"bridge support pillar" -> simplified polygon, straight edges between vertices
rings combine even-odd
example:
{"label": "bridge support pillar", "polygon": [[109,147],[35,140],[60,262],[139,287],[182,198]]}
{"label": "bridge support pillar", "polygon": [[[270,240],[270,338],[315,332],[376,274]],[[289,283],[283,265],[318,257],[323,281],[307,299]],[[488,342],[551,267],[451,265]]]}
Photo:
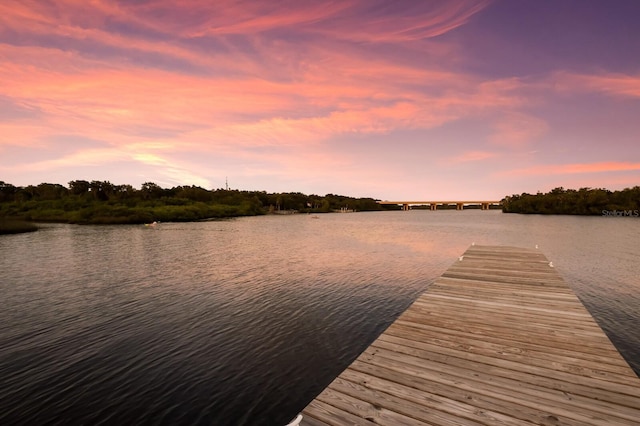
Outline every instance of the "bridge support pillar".
{"label": "bridge support pillar", "polygon": [[471,206],[476,209],[479,205],[481,210],[490,210],[492,206],[500,206],[502,202],[498,201],[475,200],[465,201],[454,200],[442,201],[435,201],[433,199],[426,201],[415,201],[417,200],[403,201],[399,200],[393,201],[378,201],[379,204],[388,205],[401,206],[401,211],[406,211],[411,210],[411,206],[425,207],[428,205],[430,210],[433,211],[437,210],[438,205],[445,209],[452,209],[454,205],[456,210],[464,210],[465,206]]}

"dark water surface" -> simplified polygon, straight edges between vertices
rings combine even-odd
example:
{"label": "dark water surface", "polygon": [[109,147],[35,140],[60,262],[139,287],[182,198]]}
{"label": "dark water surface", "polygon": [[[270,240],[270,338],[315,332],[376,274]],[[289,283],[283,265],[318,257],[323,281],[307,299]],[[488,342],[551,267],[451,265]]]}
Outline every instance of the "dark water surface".
{"label": "dark water surface", "polygon": [[429,211],[332,214],[313,219],[307,215],[257,217],[215,222],[161,224],[157,227],[47,225],[36,233],[0,237],[0,424],[133,424],[284,425],[335,377],[471,244],[503,244],[531,247],[538,245],[589,309],[638,374],[640,365],[640,222],[635,218],[503,215],[499,211]]}

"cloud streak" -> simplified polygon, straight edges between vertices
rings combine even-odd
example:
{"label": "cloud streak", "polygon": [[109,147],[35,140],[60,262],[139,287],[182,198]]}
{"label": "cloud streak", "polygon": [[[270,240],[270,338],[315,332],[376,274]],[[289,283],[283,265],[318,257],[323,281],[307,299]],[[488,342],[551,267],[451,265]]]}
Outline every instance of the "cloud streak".
{"label": "cloud streak", "polygon": [[623,97],[628,98],[640,98],[640,75],[632,75],[617,73],[604,73],[591,75],[562,72],[557,74],[554,79],[555,88],[561,91],[579,92],[590,92],[601,93],[606,95]]}
{"label": "cloud streak", "polygon": [[595,163],[554,164],[546,165],[540,165],[528,168],[508,170],[499,174],[503,176],[535,176],[558,175],[584,174],[591,173],[610,173],[621,172],[640,171],[640,162],[599,162]]}
{"label": "cloud streak", "polygon": [[449,159],[449,163],[457,164],[457,163],[480,162],[493,158],[500,156],[496,152],[480,151],[466,151],[459,155]]}
{"label": "cloud streak", "polygon": [[490,142],[497,145],[521,148],[535,141],[543,136],[548,132],[549,128],[548,124],[543,120],[537,117],[527,114],[516,112],[509,112],[493,123],[493,133],[490,137]]}

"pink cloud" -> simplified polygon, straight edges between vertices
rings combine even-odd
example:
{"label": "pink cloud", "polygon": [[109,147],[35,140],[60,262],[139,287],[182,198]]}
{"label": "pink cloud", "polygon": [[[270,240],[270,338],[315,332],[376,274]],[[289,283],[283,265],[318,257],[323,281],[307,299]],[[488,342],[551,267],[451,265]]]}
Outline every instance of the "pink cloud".
{"label": "pink cloud", "polygon": [[[20,34],[38,36],[33,38],[59,37],[49,46],[0,44],[0,95],[37,109],[42,116],[17,123],[0,122],[0,147],[18,139],[22,145],[36,147],[51,144],[51,135],[69,135],[96,139],[111,148],[84,147],[79,142],[76,151],[32,165],[39,172],[68,168],[76,164],[99,165],[131,161],[158,169],[172,180],[184,183],[209,181],[213,166],[192,166],[174,154],[194,155],[234,163],[235,170],[247,176],[300,176],[309,170],[320,176],[328,163],[340,168],[337,175],[366,187],[381,171],[371,172],[346,155],[338,161],[326,151],[326,141],[340,136],[389,134],[396,130],[432,129],[467,118],[485,118],[488,125],[499,115],[491,142],[509,146],[528,143],[545,132],[543,121],[514,111],[532,102],[523,92],[529,84],[518,78],[489,79],[446,68],[457,56],[456,46],[436,37],[462,25],[486,6],[487,2],[413,2],[406,11],[396,10],[395,4],[380,2],[380,16],[357,16],[371,5],[366,1],[326,3],[298,2],[291,10],[272,2],[218,2],[188,1],[175,8],[175,2],[121,3],[106,1],[87,2],[62,0],[54,8],[18,2],[0,4],[0,22]],[[451,152],[443,153],[456,163],[471,163],[497,157],[490,149],[478,148],[453,157]],[[402,54],[391,56],[375,53],[376,43],[393,44]],[[137,32],[110,31],[111,21],[137,28]],[[426,49],[434,58],[416,60]],[[204,44],[215,42],[216,48],[207,49]],[[98,51],[83,50],[84,43]],[[284,33],[270,38],[274,30]],[[99,54],[103,48],[110,56]]]}
{"label": "pink cloud", "polygon": [[370,0],[355,0],[336,2],[300,1],[293,4],[281,4],[277,2],[240,2],[233,0],[210,2],[199,0],[183,1],[178,8],[174,1],[157,1],[146,3],[99,1],[58,0],[55,4],[42,3],[28,4],[18,1],[7,0],[0,5],[0,20],[5,26],[18,29],[27,23],[31,31],[46,31],[78,37],[86,29],[106,30],[110,22],[116,21],[131,24],[143,30],[168,33],[186,38],[237,34],[244,35],[294,28],[298,32],[318,33],[332,38],[365,41],[401,41],[423,39],[441,35],[466,23],[474,15],[488,6],[490,0],[437,0],[390,5],[383,2],[373,6]]}
{"label": "pink cloud", "polygon": [[557,175],[565,175],[591,173],[624,172],[640,170],[640,163],[634,162],[600,162],[598,163],[581,163],[567,164],[539,165],[527,168],[510,170],[499,173],[499,175],[508,176],[534,176]]}
{"label": "pink cloud", "polygon": [[532,115],[512,111],[503,115],[493,123],[493,134],[489,137],[489,141],[494,144],[508,147],[519,148],[524,146],[542,137],[549,131],[549,127],[545,121]]}
{"label": "pink cloud", "polygon": [[[340,52],[316,43],[295,48],[291,69],[281,65],[292,57],[281,58],[294,44],[252,42],[263,54],[259,57],[250,57],[242,52],[204,53],[183,44],[154,41],[141,36],[107,31],[107,23],[113,19],[184,37],[182,26],[188,31],[239,32],[244,34],[303,24],[316,23],[337,15],[343,17],[335,34],[364,30],[353,21],[371,21],[359,14],[371,5],[367,2],[342,2],[328,6],[301,2],[293,10],[268,3],[209,2],[189,1],[187,7],[176,8],[172,1],[141,4],[98,1],[90,4],[75,0],[63,0],[55,7],[45,4],[24,6],[21,2],[7,2],[0,6],[3,22],[16,30],[101,43],[110,47],[164,55],[216,70],[217,74],[206,77],[136,66],[124,61],[99,60],[75,51],[40,47],[1,47],[4,60],[0,74],[8,83],[5,95],[30,102],[42,109],[46,115],[44,120],[55,129],[82,128],[104,132],[106,137],[118,136],[118,127],[127,135],[130,126],[159,127],[161,131],[189,131],[210,126],[239,129],[273,127],[287,128],[304,126],[312,133],[319,126],[336,132],[353,131],[377,132],[408,124],[413,127],[431,127],[457,118],[486,105],[510,103],[510,95],[483,93],[467,96],[464,92],[478,83],[466,76],[434,69],[419,68],[363,56],[361,51]],[[395,39],[403,28],[418,37],[436,35],[463,24],[488,3],[462,0],[454,2],[438,2],[412,8],[409,12],[396,11],[376,19],[375,35]],[[411,84],[432,87],[446,87],[451,92],[438,96],[419,95]],[[401,14],[401,20],[393,19],[394,14]],[[480,84],[480,91],[486,90],[485,84]],[[82,121],[86,121],[83,126],[73,126]]]}
{"label": "pink cloud", "polygon": [[435,37],[446,33],[465,24],[471,17],[485,8],[491,2],[487,1],[475,1],[460,0],[444,2],[416,2],[404,6],[402,13],[398,13],[398,7],[394,5],[382,11],[380,15],[373,18],[362,9],[370,7],[370,2],[363,1],[355,7],[350,19],[341,21],[342,25],[324,25],[316,31],[328,36],[335,35],[339,38],[358,41],[375,42],[400,42],[425,39]]}
{"label": "pink cloud", "polygon": [[35,125],[31,122],[21,123],[23,122],[0,122],[0,153],[9,147],[27,147],[36,149],[41,148],[46,146],[45,137],[50,134],[50,129],[44,125],[39,126]]}
{"label": "pink cloud", "polygon": [[[197,142],[198,135],[212,145],[231,141],[253,143],[320,140],[342,132],[383,133],[400,127],[429,128],[492,108],[517,105],[523,101],[512,94],[520,86],[512,80],[479,83],[469,76],[430,69],[421,69],[337,53],[333,55],[321,48],[326,58],[321,65],[307,70],[296,80],[273,81],[256,78],[250,75],[229,77],[190,75],[116,64],[112,67],[101,67],[91,60],[67,52],[36,47],[22,48],[3,46],[0,50],[9,61],[3,63],[0,74],[8,83],[4,95],[33,104],[46,115],[42,120],[52,131],[89,133],[117,145],[134,142],[144,128],[154,129],[156,134],[166,134],[173,139],[179,134],[183,143]],[[442,93],[428,95],[414,90],[414,84],[439,88]],[[62,64],[60,69],[52,68],[50,64]]]}
{"label": "pink cloud", "polygon": [[446,162],[451,163],[464,163],[482,161],[498,157],[498,153],[494,152],[482,151],[477,151],[473,150],[471,151],[466,151],[459,155],[451,158]]}
{"label": "pink cloud", "polygon": [[[336,2],[298,1],[295,5],[272,2],[240,2],[229,0],[212,3],[196,0],[187,2],[186,7],[176,10],[174,2],[155,2],[151,5],[126,5],[126,11],[129,15],[149,17],[145,21],[152,28],[167,28],[186,37],[199,37],[209,35],[242,35],[262,33],[273,30],[294,29],[298,32],[316,33],[331,38],[372,42],[417,40],[441,35],[466,23],[473,15],[486,8],[490,1],[463,0],[447,1],[411,2],[393,5],[365,0],[355,0]],[[164,17],[177,14],[178,18],[168,22]]]}
{"label": "pink cloud", "polygon": [[629,97],[636,98],[640,97],[640,75],[629,75],[617,73],[607,73],[595,75],[579,74],[562,72],[556,74],[552,80],[556,90],[575,92],[598,92],[613,96]]}

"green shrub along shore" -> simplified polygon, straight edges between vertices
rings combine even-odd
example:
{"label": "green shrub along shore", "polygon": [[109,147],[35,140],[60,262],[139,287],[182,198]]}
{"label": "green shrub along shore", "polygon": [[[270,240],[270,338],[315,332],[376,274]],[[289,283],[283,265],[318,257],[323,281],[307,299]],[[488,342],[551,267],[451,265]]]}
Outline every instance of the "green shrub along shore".
{"label": "green shrub along shore", "polygon": [[582,188],[578,190],[560,188],[556,188],[546,193],[530,194],[526,193],[505,197],[502,201],[503,212],[508,213],[541,214],[593,215],[604,216],[619,216],[640,217],[640,185],[618,191],[611,191],[599,188]]}
{"label": "green shrub along shore", "polygon": [[43,183],[36,186],[19,187],[0,181],[0,217],[29,222],[56,222],[82,224],[139,224],[157,221],[166,222],[188,221],[258,215],[296,211],[302,213],[319,213],[345,209],[357,211],[368,211],[390,209],[379,205],[373,198],[355,198],[330,194],[322,196],[293,193],[267,193],[263,191],[245,191],[221,189],[209,190],[195,186],[182,186],[166,189],[149,182],[136,189],[129,185],[115,185],[107,181],[92,181],[76,180],[69,182],[68,187],[57,184]]}

